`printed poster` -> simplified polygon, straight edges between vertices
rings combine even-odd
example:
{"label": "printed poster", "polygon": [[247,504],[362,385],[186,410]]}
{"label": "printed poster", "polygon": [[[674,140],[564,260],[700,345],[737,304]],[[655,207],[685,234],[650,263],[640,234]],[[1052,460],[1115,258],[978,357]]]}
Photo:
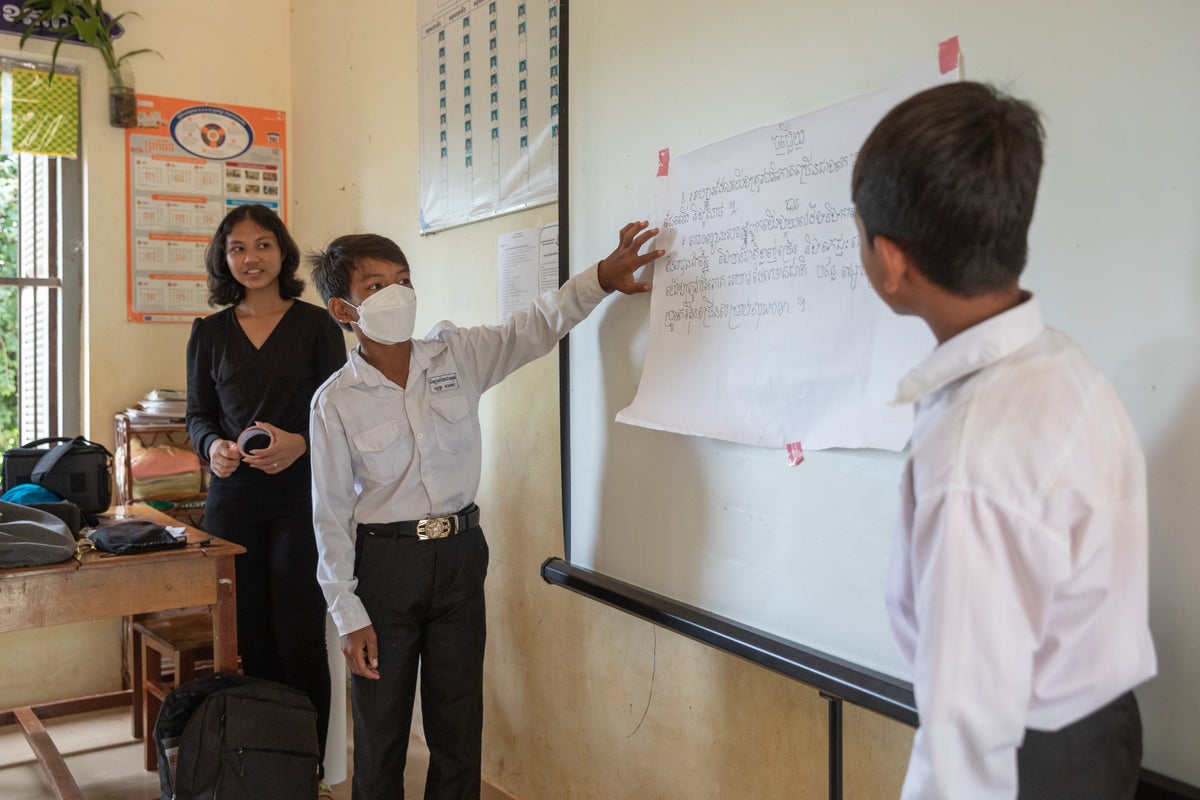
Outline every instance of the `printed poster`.
{"label": "printed poster", "polygon": [[558,0],[418,0],[419,161],[420,233],[424,234],[526,208],[556,202],[558,170],[560,20]]}
{"label": "printed poster", "polygon": [[541,294],[555,291],[559,285],[558,240],[558,222],[503,234],[498,237],[498,257],[499,289],[497,322],[502,325],[514,312],[526,310]]}
{"label": "printed poster", "polygon": [[214,311],[208,305],[204,252],[224,214],[237,205],[261,204],[274,209],[286,222],[286,119],[283,111],[206,103],[173,98],[138,95],[138,127],[126,130],[127,184],[127,241],[128,263],[127,319],[137,322],[186,322]]}

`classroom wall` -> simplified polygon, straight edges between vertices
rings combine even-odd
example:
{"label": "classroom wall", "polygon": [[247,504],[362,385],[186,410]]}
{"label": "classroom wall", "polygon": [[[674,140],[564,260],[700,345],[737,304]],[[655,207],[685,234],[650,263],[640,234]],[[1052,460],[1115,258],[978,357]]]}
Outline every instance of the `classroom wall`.
{"label": "classroom wall", "polygon": [[[543,582],[537,570],[546,556],[563,555],[556,362],[553,356],[528,366],[484,397],[481,411],[484,436],[483,482],[479,498],[491,551],[485,699],[484,773],[521,800],[576,798],[813,798],[826,796],[826,706],[814,690]],[[292,124],[293,228],[300,242],[312,247],[348,231],[372,231],[395,237],[411,262],[419,301],[418,330],[446,317],[461,323],[492,322],[496,313],[496,235],[555,220],[556,207],[544,207],[423,237],[417,235],[416,10],[413,1],[361,0],[348,10],[309,0],[295,0],[292,37],[294,98]],[[910,730],[862,710],[846,709],[846,798],[897,797],[911,739]],[[653,198],[630,197],[621,214],[630,219],[649,216]],[[616,230],[602,237],[609,247],[616,244]]]}
{"label": "classroom wall", "polygon": [[[77,429],[89,438],[113,446],[113,416],[155,387],[182,387],[186,384],[185,347],[190,327],[184,324],[136,324],[125,321],[127,281],[124,130],[108,125],[106,70],[96,50],[65,43],[59,53],[60,62],[81,67],[82,158],[84,165],[85,235],[82,362],[83,418]],[[125,35],[117,40],[117,54],[146,47],[159,51],[163,58],[146,53],[130,59],[140,93],[287,109],[291,100],[289,0],[208,0],[200,5],[161,0],[112,0],[104,5],[113,15],[135,9],[141,16],[124,19]],[[0,635],[0,706],[120,688],[119,620],[114,620]],[[54,44],[30,39],[22,52],[18,36],[0,35],[0,53],[14,57],[49,56]]]}

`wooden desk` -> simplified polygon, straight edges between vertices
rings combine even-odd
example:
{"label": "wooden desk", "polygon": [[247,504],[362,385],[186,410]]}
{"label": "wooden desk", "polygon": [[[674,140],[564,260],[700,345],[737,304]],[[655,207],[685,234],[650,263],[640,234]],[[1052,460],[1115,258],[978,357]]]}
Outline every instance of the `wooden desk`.
{"label": "wooden desk", "polygon": [[[212,606],[213,612],[214,666],[216,670],[237,670],[236,607],[234,557],[245,548],[188,527],[189,547],[120,557],[93,551],[57,564],[0,571],[0,631],[28,629],[194,606]],[[0,714],[0,725],[19,723],[58,799],[83,800],[83,796],[41,723],[42,719],[129,704],[131,691],[126,691],[14,709]],[[176,526],[182,523],[146,505],[133,505],[113,509],[130,516]]]}

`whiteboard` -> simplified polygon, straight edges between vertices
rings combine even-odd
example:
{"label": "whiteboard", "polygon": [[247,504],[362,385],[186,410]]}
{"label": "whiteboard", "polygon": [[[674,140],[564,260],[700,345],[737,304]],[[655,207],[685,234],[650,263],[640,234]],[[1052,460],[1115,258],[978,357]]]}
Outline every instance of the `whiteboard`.
{"label": "whiteboard", "polygon": [[[1039,106],[1047,129],[1047,155],[1023,284],[1037,295],[1050,324],[1074,336],[1113,383],[1134,420],[1147,457],[1151,510],[1151,621],[1161,674],[1137,691],[1145,724],[1145,767],[1200,785],[1195,746],[1200,736],[1200,583],[1192,575],[1200,560],[1200,495],[1194,485],[1200,466],[1200,163],[1194,132],[1200,128],[1200,53],[1191,40],[1200,28],[1200,5],[1189,0],[1143,4],[1066,0],[1052,4],[1021,0],[988,8],[939,0],[899,5],[874,2],[709,2],[609,0],[572,6],[569,39],[568,249],[575,272],[612,250],[619,225],[632,218],[653,219],[658,151],[684,153],[869,92],[935,56],[938,42],[959,36],[965,79],[990,81]],[[632,427],[613,420],[632,401],[644,365],[650,318],[648,297],[608,302],[570,337],[570,559],[604,574],[899,678],[908,678],[890,640],[882,601],[903,456],[871,449],[810,452],[801,466],[789,467],[784,451]]]}

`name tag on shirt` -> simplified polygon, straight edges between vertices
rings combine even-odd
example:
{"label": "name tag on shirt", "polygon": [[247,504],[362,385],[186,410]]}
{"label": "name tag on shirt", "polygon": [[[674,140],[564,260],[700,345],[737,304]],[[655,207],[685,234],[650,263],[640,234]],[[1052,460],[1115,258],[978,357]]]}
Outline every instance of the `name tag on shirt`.
{"label": "name tag on shirt", "polygon": [[456,373],[445,374],[447,375],[429,376],[428,381],[430,391],[437,394],[447,391],[456,390],[459,388],[458,378]]}

